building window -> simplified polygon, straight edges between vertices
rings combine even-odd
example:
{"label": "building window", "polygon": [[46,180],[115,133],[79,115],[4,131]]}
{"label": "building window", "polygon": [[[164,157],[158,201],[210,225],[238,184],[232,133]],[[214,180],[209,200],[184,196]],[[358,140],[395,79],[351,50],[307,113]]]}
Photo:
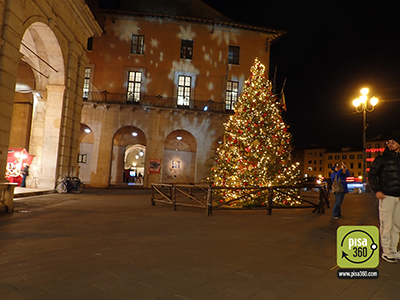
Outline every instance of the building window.
{"label": "building window", "polygon": [[358,169],[361,169],[361,163],[358,163]]}
{"label": "building window", "polygon": [[131,53],[134,54],[138,54],[142,55],[144,52],[144,36],[142,35],[132,35],[132,40]]}
{"label": "building window", "polygon": [[138,71],[129,71],[128,74],[128,81],[127,98],[127,102],[134,102],[138,103],[140,100],[141,83],[142,79],[142,73]]}
{"label": "building window", "polygon": [[191,77],[189,76],[179,75],[178,80],[178,90],[177,105],[180,106],[189,106],[190,102],[191,88]]}
{"label": "building window", "polygon": [[87,50],[92,51],[93,49],[93,37],[89,37],[91,38],[88,38],[87,43]]}
{"label": "building window", "polygon": [[88,99],[89,96],[90,84],[91,68],[87,68],[89,67],[85,68],[85,76],[83,86],[83,99]]}
{"label": "building window", "polygon": [[312,164],[312,161],[310,160],[309,159],[308,164]]}
{"label": "building window", "polygon": [[322,167],[319,167],[319,171],[322,171]]}
{"label": "building window", "polygon": [[328,168],[332,168],[332,164],[330,162],[328,165]]}
{"label": "building window", "polygon": [[332,155],[328,155],[328,160],[332,160]]}
{"label": "building window", "polygon": [[229,46],[228,63],[230,64],[234,64],[239,65],[240,47],[234,46]]}
{"label": "building window", "polygon": [[320,159],[319,164],[322,164],[322,160],[321,161]]}
{"label": "building window", "polygon": [[367,144],[366,147],[366,149],[370,149],[371,148],[371,144]]}
{"label": "building window", "polygon": [[342,155],[342,159],[347,159],[347,155]]}
{"label": "building window", "polygon": [[322,153],[321,152],[319,156],[322,157]]}
{"label": "building window", "polygon": [[354,163],[350,163],[350,168],[353,169],[354,167]]}
{"label": "building window", "polygon": [[362,159],[363,158],[362,154],[358,154],[357,157],[357,159]]}
{"label": "building window", "polygon": [[338,159],[339,159],[339,155],[335,155],[335,160]]}
{"label": "building window", "polygon": [[238,89],[239,83],[236,81],[227,81],[226,98],[226,110],[233,110],[238,98]]}
{"label": "building window", "polygon": [[314,157],[318,156],[317,155],[317,153],[314,153]]}
{"label": "building window", "polygon": [[312,153],[310,153],[309,152],[308,157],[312,157]]}
{"label": "building window", "polygon": [[380,144],[375,144],[375,148],[380,148]]}
{"label": "building window", "polygon": [[350,159],[354,159],[354,155],[350,155],[349,157]]}
{"label": "building window", "polygon": [[317,162],[318,161],[314,160],[314,164],[317,164]]}
{"label": "building window", "polygon": [[192,59],[193,55],[193,40],[181,40],[181,53],[180,58],[187,59]]}

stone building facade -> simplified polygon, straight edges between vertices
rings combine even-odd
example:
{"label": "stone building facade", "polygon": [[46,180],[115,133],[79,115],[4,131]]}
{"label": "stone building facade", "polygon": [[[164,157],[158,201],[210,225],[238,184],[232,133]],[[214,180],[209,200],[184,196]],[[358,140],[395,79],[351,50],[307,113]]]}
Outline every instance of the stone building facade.
{"label": "stone building facade", "polygon": [[[54,188],[55,182],[59,176],[73,172],[77,167],[76,157],[77,153],[82,107],[82,92],[85,67],[89,62],[86,52],[88,38],[102,34],[102,29],[85,0],[68,0],[64,1],[48,0],[0,0],[0,24],[2,29],[0,39],[0,168],[6,174],[8,151],[10,147],[25,148],[34,156],[28,181],[29,186],[34,179],[36,187]],[[4,175],[0,180],[1,190],[8,190],[1,197],[13,198]]]}
{"label": "stone building facade", "polygon": [[[284,33],[269,29],[235,23],[198,0],[158,2],[157,6],[152,5],[152,1],[135,1],[134,5],[127,1],[120,1],[119,6],[103,11],[106,17],[104,35],[94,38],[86,71],[79,153],[83,160],[80,164],[79,175],[85,183],[97,187],[106,187],[110,185],[126,184],[133,179],[133,183],[149,187],[151,183],[189,183],[200,182],[206,178],[216,149],[223,133],[223,124],[232,113],[234,105],[241,92],[244,81],[250,76],[250,68],[256,57],[265,65],[268,76],[270,45]],[[139,172],[144,178],[137,179]]]}

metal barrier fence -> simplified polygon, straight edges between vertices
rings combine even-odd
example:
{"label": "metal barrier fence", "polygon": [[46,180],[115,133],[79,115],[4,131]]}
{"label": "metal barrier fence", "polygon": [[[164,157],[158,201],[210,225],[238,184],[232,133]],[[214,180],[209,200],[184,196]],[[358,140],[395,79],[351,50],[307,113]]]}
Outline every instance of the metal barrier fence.
{"label": "metal barrier fence", "polygon": [[[233,190],[248,191],[241,197],[245,197],[252,193],[257,193],[263,191],[267,194],[267,205],[264,207],[251,208],[254,209],[266,209],[269,216],[272,212],[272,209],[293,208],[314,208],[313,212],[325,213],[325,204],[328,209],[330,203],[329,199],[330,197],[328,188],[326,184],[312,185],[306,184],[291,186],[261,187],[232,188],[224,187],[214,187],[209,184],[157,184],[153,183],[151,186],[151,203],[153,206],[158,202],[172,205],[174,210],[177,210],[177,206],[185,206],[205,209],[207,216],[212,215],[213,209],[241,209],[239,208],[230,208],[229,204],[240,199],[234,199],[229,201],[217,202],[223,198],[215,195],[214,191],[219,190]],[[286,206],[282,205],[276,205],[273,201],[276,192],[301,201],[301,205]],[[301,195],[301,189],[316,189],[318,196],[308,195]]]}

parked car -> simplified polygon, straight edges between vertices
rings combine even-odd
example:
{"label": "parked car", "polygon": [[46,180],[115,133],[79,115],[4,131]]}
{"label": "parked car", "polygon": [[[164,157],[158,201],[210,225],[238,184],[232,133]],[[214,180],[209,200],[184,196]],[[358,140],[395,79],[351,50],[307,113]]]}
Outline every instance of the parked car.
{"label": "parked car", "polygon": [[348,177],[347,179],[347,183],[348,191],[353,193],[356,188],[360,189],[356,191],[366,192],[367,190],[366,183],[362,183],[360,179],[352,177]]}
{"label": "parked car", "polygon": [[299,184],[303,186],[302,190],[307,191],[314,190],[318,190],[318,186],[319,187],[324,184],[328,184],[329,187],[329,182],[328,182],[322,177],[312,176],[310,177],[306,177],[301,180]]}

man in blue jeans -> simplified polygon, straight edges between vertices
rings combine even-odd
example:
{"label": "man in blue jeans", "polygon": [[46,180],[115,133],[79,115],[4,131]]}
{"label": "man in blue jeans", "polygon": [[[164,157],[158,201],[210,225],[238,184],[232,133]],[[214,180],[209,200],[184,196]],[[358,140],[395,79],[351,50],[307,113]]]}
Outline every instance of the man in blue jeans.
{"label": "man in blue jeans", "polygon": [[341,212],[341,205],[344,199],[346,193],[348,193],[348,189],[347,185],[346,178],[350,176],[350,172],[349,171],[346,167],[345,163],[342,162],[341,166],[340,167],[337,163],[333,168],[332,166],[332,171],[334,171],[331,176],[331,179],[332,183],[336,180],[341,180],[341,184],[343,185],[343,192],[339,193],[335,193],[335,201],[332,212],[332,217],[336,220],[337,220],[342,217]]}

